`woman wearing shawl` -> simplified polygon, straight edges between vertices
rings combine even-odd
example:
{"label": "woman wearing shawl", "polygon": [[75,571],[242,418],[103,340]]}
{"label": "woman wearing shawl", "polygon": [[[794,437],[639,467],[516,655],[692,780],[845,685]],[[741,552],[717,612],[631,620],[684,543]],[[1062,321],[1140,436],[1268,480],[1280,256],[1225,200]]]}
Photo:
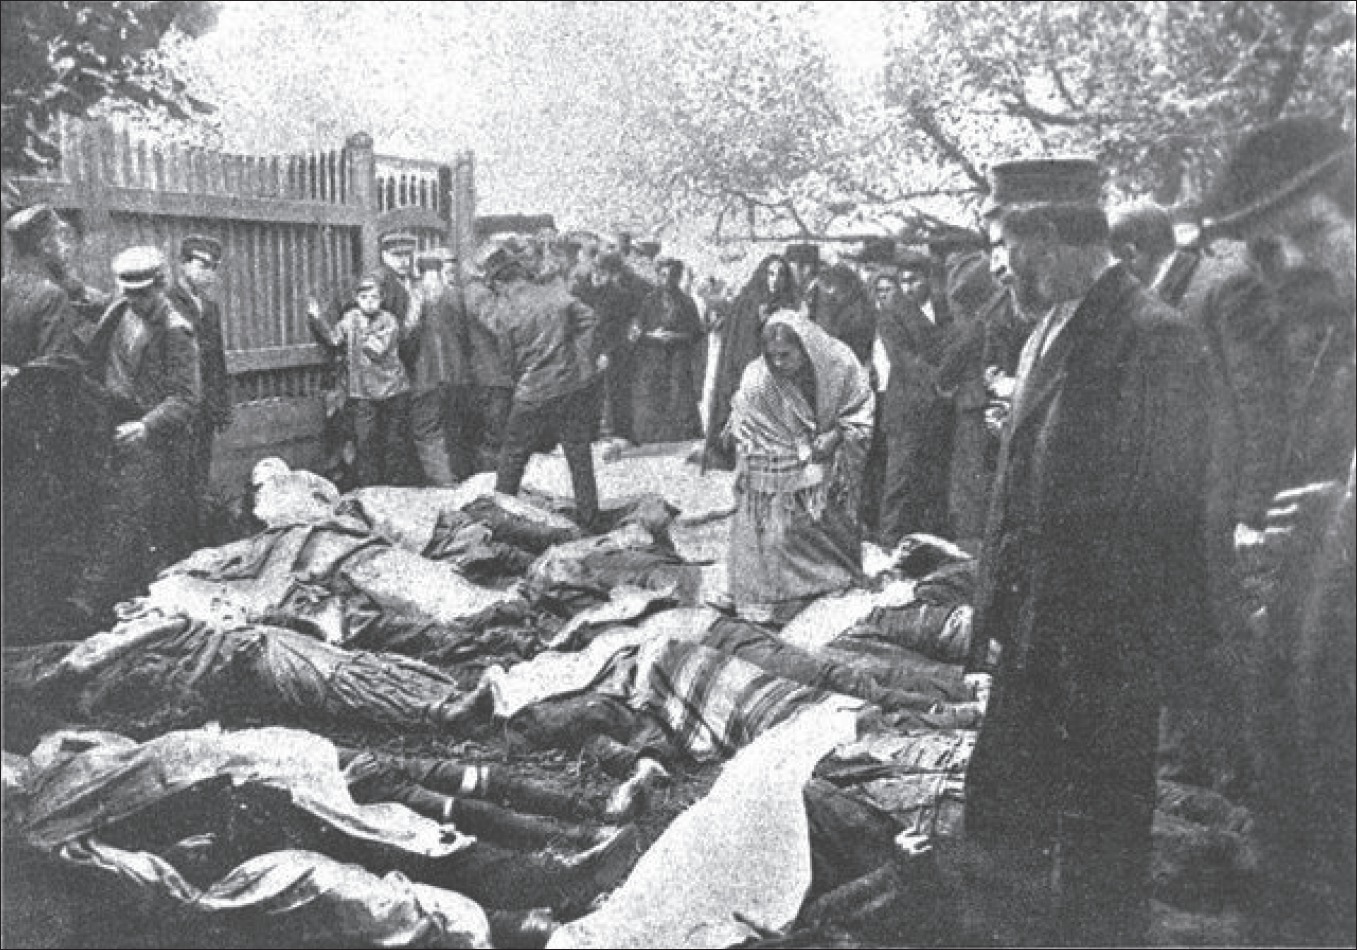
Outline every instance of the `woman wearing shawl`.
{"label": "woman wearing shawl", "polygon": [[774,254],[764,258],[733,304],[722,331],[718,365],[712,394],[704,457],[704,465],[728,470],[734,467],[734,460],[722,444],[722,438],[731,410],[731,400],[740,384],[745,368],[760,355],[760,332],[769,315],[782,309],[794,309],[799,306],[799,296],[790,267],[782,256]]}
{"label": "woman wearing shawl", "polygon": [[770,316],[761,333],[763,356],[748,365],[733,400],[724,440],[733,444],[737,455],[736,508],[732,523],[728,569],[730,595],[737,610],[748,619],[786,621],[812,598],[851,586],[861,577],[861,526],[857,516],[863,466],[872,434],[874,402],[866,371],[846,344],[834,339],[798,312],[782,310]]}
{"label": "woman wearing shawl", "polygon": [[634,327],[632,413],[634,440],[637,444],[671,442],[695,439],[702,435],[699,411],[700,385],[694,354],[703,335],[703,327],[694,300],[679,287],[684,269],[683,263],[671,258],[662,258],[655,267],[663,282],[642,301]]}

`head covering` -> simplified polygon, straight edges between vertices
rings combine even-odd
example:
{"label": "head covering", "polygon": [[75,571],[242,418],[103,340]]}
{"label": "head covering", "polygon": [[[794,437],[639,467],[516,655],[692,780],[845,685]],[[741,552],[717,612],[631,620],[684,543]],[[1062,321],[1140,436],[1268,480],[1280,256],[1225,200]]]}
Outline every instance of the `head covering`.
{"label": "head covering", "polygon": [[655,266],[657,271],[669,268],[674,268],[679,276],[683,274],[685,266],[681,260],[667,256],[656,259]]}
{"label": "head covering", "polygon": [[[814,372],[817,402],[816,411],[819,432],[825,432],[831,429],[850,392],[855,392],[857,382],[867,385],[865,371],[849,346],[836,339],[798,310],[782,309],[770,315],[762,331],[765,335],[774,327],[785,326],[796,336],[805,351]],[[771,375],[765,359],[760,358],[753,363]]]}
{"label": "head covering", "polygon": [[1239,144],[1202,206],[1206,229],[1219,234],[1234,233],[1261,215],[1336,175],[1343,174],[1352,183],[1354,150],[1352,138],[1335,124],[1315,117],[1290,117],[1257,129]]}
{"label": "head covering", "polygon": [[903,272],[932,272],[932,258],[927,254],[908,248],[901,247],[897,250],[894,261],[897,268]]}
{"label": "head covering", "polygon": [[820,262],[820,251],[818,245],[807,243],[791,243],[786,246],[783,256],[787,262],[792,264],[815,265]]}
{"label": "head covering", "polygon": [[446,246],[440,246],[430,249],[428,253],[435,255],[444,263],[454,263],[459,261],[458,252],[453,248]]}
{"label": "head covering", "polygon": [[124,291],[133,291],[145,289],[154,285],[165,278],[166,264],[164,256],[158,248],[151,246],[135,246],[122,251],[113,259],[112,268],[118,287]]}
{"label": "head covering", "polygon": [[639,254],[646,257],[653,258],[657,257],[661,249],[661,243],[653,240],[645,240],[634,243],[635,251]]}
{"label": "head covering", "polygon": [[42,203],[17,212],[5,221],[4,229],[11,239],[24,246],[34,246],[54,230],[62,223],[60,217],[50,205]]}
{"label": "head covering", "polygon": [[207,236],[194,234],[185,238],[180,247],[180,259],[184,262],[196,260],[215,266],[220,264],[223,254],[223,247],[220,241]]}
{"label": "head covering", "polygon": [[976,251],[953,255],[947,259],[946,295],[950,308],[958,315],[970,316],[976,314],[1004,289],[991,274],[989,254]]}
{"label": "head covering", "polygon": [[867,239],[860,249],[853,257],[862,264],[884,266],[897,264],[897,251],[895,239],[887,237]]}
{"label": "head covering", "polygon": [[370,274],[366,274],[360,279],[355,289],[355,294],[373,290],[380,290],[381,286],[381,281],[377,276]]}
{"label": "head covering", "polygon": [[607,274],[616,274],[621,273],[624,267],[624,263],[619,253],[609,251],[599,255],[595,258],[594,266],[597,271]]}
{"label": "head covering", "polygon": [[996,164],[990,168],[990,194],[984,210],[987,216],[1005,208],[1050,204],[1101,207],[1103,170],[1094,159],[1081,157],[1013,160]]}
{"label": "head covering", "polygon": [[414,235],[404,232],[394,232],[382,236],[380,243],[381,251],[394,253],[407,252],[414,252],[419,242]]}

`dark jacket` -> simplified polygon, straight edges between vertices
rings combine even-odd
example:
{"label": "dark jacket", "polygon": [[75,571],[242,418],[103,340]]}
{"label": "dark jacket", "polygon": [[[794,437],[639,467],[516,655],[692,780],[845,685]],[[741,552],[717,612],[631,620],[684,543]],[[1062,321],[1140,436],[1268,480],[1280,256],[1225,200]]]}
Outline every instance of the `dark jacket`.
{"label": "dark jacket", "polygon": [[490,285],[489,292],[479,297],[472,312],[487,325],[499,327],[502,354],[514,383],[514,401],[537,407],[591,385],[597,376],[597,317],[592,309],[568,293],[562,280],[540,285],[522,278]]}
{"label": "dark jacket", "polygon": [[492,306],[494,293],[483,281],[477,280],[455,290],[461,298],[466,321],[465,325],[469,346],[469,383],[482,388],[512,389],[514,384],[509,360],[502,340],[503,328],[495,321],[507,317],[507,312]]}
{"label": "dark jacket", "polygon": [[1210,510],[1213,524],[1230,535],[1236,522],[1259,527],[1270,499],[1279,488],[1280,456],[1287,434],[1286,345],[1273,295],[1241,257],[1227,249],[1199,259],[1178,295],[1167,285],[1159,290],[1204,337],[1209,347],[1212,388],[1213,471]]}
{"label": "dark jacket", "polygon": [[410,378],[411,389],[415,392],[427,392],[444,385],[466,385],[471,383],[470,358],[471,341],[464,297],[457,288],[444,286],[431,293],[419,286],[411,296],[410,320],[406,327],[411,337],[411,348],[414,363]]}
{"label": "dark jacket", "polygon": [[904,534],[919,532],[944,534],[948,531],[947,512],[948,468],[951,456],[953,408],[950,400],[940,393],[937,384],[937,370],[946,331],[929,320],[912,300],[899,294],[897,306],[877,311],[876,328],[890,365],[888,385],[878,404],[878,439],[884,443],[885,461],[879,519],[881,543],[893,546]]}
{"label": "dark jacket", "polygon": [[1203,650],[1205,593],[1202,548],[1207,440],[1205,351],[1199,336],[1119,265],[1099,278],[1044,358],[1036,360],[1045,327],[1037,327],[1023,352],[1012,419],[1004,441],[977,584],[974,642],[982,650],[993,637],[1003,648],[987,715],[967,776],[967,834],[1041,842],[1082,827],[1096,830],[1082,840],[1123,848],[1134,868],[1126,889],[1143,888],[1148,877],[1149,822],[1153,812],[1158,712],[1166,690]]}
{"label": "dark jacket", "polygon": [[0,283],[0,361],[7,365],[20,366],[41,359],[74,358],[79,352],[75,331],[78,324],[78,318],[68,295],[52,278],[42,261],[17,255]]}
{"label": "dark jacket", "polygon": [[[158,318],[152,322],[150,337],[134,370],[132,382],[134,405],[124,407],[122,422],[138,417],[146,426],[151,446],[161,446],[178,441],[188,433],[199,403],[201,393],[199,352],[193,325],[165,300]],[[104,381],[113,336],[128,307],[126,299],[117,299],[101,319],[89,343],[87,354],[89,372],[98,383]]]}
{"label": "dark jacket", "polygon": [[166,294],[173,308],[193,326],[198,343],[200,361],[201,409],[203,420],[214,429],[220,430],[229,424],[232,416],[232,404],[220,305],[215,300],[196,298],[183,283],[175,283]]}
{"label": "dark jacket", "polygon": [[835,338],[847,344],[863,366],[869,365],[876,331],[876,316],[874,303],[862,282],[847,265],[835,265],[821,275],[808,310],[811,320]]}
{"label": "dark jacket", "polygon": [[899,305],[890,310],[877,310],[876,331],[880,337],[891,367],[888,385],[879,413],[883,430],[889,434],[907,431],[920,407],[928,407],[946,399],[938,390],[937,375],[945,341],[945,330],[928,319],[914,302],[901,295]]}

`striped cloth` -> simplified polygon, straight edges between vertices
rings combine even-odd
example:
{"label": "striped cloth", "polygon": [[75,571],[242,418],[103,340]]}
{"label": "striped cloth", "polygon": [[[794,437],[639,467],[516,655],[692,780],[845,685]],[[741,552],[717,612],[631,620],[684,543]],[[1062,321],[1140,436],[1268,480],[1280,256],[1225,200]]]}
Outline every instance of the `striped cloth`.
{"label": "striped cloth", "polygon": [[810,688],[768,672],[748,662],[695,643],[665,640],[644,646],[632,705],[657,715],[677,745],[699,763],[727,757],[797,711],[822,704],[841,709],[858,709],[866,702],[819,689]]}

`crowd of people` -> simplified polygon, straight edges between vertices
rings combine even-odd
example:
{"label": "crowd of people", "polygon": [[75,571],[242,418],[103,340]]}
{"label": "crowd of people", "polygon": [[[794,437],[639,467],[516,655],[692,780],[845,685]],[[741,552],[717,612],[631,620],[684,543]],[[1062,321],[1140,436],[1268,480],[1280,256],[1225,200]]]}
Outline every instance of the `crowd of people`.
{"label": "crowd of people", "polygon": [[[981,227],[915,246],[882,239],[826,262],[816,244],[794,244],[763,259],[733,297],[648,242],[584,232],[488,241],[470,262],[397,233],[382,239],[383,266],[307,316],[316,339],[339,357],[357,485],[408,481],[444,487],[493,468],[498,492],[517,494],[531,456],[561,446],[572,480],[577,521],[588,531],[599,517],[592,445],[602,436],[635,444],[701,441],[700,465],[736,471],[729,555],[729,605],[744,617],[777,626],[814,599],[861,582],[864,538],[889,549],[911,533],[945,536],[979,557],[973,665],[995,675],[986,717],[967,779],[966,840],[985,851],[999,913],[1024,943],[1133,946],[1146,942],[1156,774],[1176,774],[1247,797],[1267,852],[1257,916],[1260,942],[1353,942],[1354,660],[1354,175],[1351,137],[1326,121],[1289,118],[1245,137],[1199,210],[1197,240],[1180,242],[1170,210],[1143,203],[1107,212],[1101,168],[1090,160],[1027,159],[994,166]],[[106,447],[91,437],[86,454],[106,458],[107,477],[65,605],[86,629],[194,538],[215,433],[232,423],[219,313],[211,293],[222,245],[199,235],[183,241],[176,275],[156,248],[128,248],[113,263],[119,292],[92,321],[77,309],[95,293],[69,280],[60,218],[38,205],[6,222],[14,257],[3,279],[6,387],[27,385],[41,406],[45,372],[108,421]],[[1039,900],[1010,901],[1013,880],[1035,883]]]}

